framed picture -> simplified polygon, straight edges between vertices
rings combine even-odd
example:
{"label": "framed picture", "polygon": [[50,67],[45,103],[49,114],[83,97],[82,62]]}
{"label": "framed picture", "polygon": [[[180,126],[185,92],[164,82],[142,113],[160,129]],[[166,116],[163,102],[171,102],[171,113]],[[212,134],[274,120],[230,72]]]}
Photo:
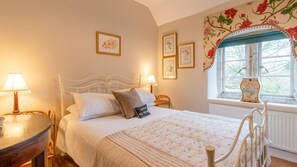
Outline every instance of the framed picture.
{"label": "framed picture", "polygon": [[178,68],[195,68],[195,43],[193,42],[190,43],[180,44],[178,48]]}
{"label": "framed picture", "polygon": [[173,57],[163,58],[163,79],[177,79],[177,73],[176,62],[176,58],[175,56]]}
{"label": "framed picture", "polygon": [[163,36],[163,47],[162,45],[163,51],[163,57],[172,56],[176,56],[177,54],[177,33],[172,33],[174,34],[171,34]]}
{"label": "framed picture", "polygon": [[99,54],[107,54],[120,56],[121,54],[121,38],[120,36],[106,33],[96,31],[96,52]]}
{"label": "framed picture", "polygon": [[241,93],[242,91],[242,96],[241,101],[245,102],[260,103],[259,93],[260,91],[261,86],[259,81],[258,78],[243,78],[241,83],[240,85]]}

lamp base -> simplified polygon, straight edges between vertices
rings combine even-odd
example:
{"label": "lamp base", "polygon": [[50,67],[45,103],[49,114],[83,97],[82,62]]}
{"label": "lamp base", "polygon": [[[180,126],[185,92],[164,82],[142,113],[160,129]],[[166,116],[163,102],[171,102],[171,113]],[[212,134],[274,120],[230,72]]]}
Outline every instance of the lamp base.
{"label": "lamp base", "polygon": [[12,112],[14,114],[19,114],[20,113],[19,109],[18,100],[18,93],[16,90],[14,93],[14,108]]}
{"label": "lamp base", "polygon": [[153,84],[151,84],[150,87],[150,93],[153,93]]}
{"label": "lamp base", "polygon": [[12,113],[17,115],[21,113],[20,112],[19,110],[13,110]]}

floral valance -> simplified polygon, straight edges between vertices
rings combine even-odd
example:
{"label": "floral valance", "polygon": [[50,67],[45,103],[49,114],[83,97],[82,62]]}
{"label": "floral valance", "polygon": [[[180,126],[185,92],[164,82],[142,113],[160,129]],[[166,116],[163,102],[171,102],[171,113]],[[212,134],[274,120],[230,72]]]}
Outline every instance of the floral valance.
{"label": "floral valance", "polygon": [[234,8],[229,9],[217,14],[211,16],[207,16],[204,21],[204,56],[203,69],[206,70],[212,66],[214,62],[216,50],[220,44],[228,35],[240,32],[244,30],[261,26],[262,27],[272,27],[281,31],[290,38],[292,46],[292,55],[297,59],[297,0],[256,0],[254,2]]}

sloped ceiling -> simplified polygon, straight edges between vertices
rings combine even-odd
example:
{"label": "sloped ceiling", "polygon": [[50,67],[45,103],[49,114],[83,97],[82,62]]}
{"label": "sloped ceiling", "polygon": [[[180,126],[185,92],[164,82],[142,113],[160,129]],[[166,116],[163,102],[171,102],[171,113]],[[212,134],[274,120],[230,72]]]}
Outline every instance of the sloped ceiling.
{"label": "sloped ceiling", "polygon": [[158,26],[166,23],[170,22],[189,16],[205,11],[209,9],[227,2],[233,1],[237,1],[235,0],[133,0],[148,7],[150,10]]}

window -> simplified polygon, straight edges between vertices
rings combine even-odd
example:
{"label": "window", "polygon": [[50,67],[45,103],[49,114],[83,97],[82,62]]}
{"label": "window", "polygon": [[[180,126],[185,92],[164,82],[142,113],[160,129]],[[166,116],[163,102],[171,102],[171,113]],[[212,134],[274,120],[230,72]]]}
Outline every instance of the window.
{"label": "window", "polygon": [[240,45],[236,46],[223,48],[223,72],[223,76],[222,80],[223,86],[223,92],[240,92],[240,84],[242,79],[245,75],[245,71],[241,70],[246,67],[246,56],[245,54],[246,50],[246,46],[244,45]]}
{"label": "window", "polygon": [[218,92],[220,97],[239,99],[241,97],[240,84],[243,77],[259,77],[262,86],[261,93],[261,99],[269,99],[269,101],[289,103],[297,103],[294,100],[294,83],[294,79],[296,75],[294,71],[294,60],[291,54],[291,47],[289,39],[285,38],[280,38],[265,40],[251,40],[246,38],[243,40],[235,42],[232,39],[232,44],[223,42],[220,46],[217,53],[217,67],[218,79],[217,77],[218,85]]}
{"label": "window", "polygon": [[262,86],[262,95],[273,95],[293,97],[294,89],[294,66],[293,62],[294,62],[293,58],[290,53],[291,53],[291,49],[290,44],[288,39],[279,40],[259,43],[259,48],[261,48],[259,56],[259,62],[260,66],[259,75],[261,80]]}

